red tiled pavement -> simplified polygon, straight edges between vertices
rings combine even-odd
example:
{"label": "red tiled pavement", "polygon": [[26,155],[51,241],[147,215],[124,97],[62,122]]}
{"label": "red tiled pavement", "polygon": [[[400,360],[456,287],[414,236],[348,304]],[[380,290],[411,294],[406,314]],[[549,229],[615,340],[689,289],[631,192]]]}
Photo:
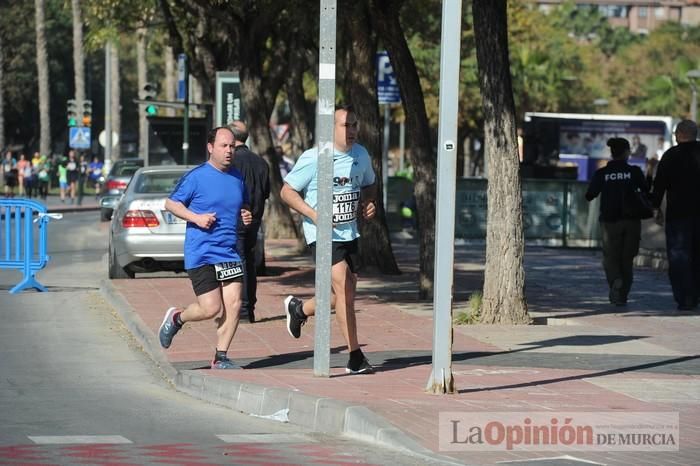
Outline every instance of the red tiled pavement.
{"label": "red tiled pavement", "polygon": [[[636,411],[672,411],[681,413],[680,451],[667,453],[621,452],[567,452],[573,457],[609,464],[698,464],[700,456],[700,376],[696,373],[630,372],[618,373],[593,369],[525,367],[500,363],[492,365],[470,364],[468,359],[453,366],[458,394],[439,396],[425,393],[431,365],[414,359],[412,363],[385,363],[374,376],[345,376],[342,368],[333,368],[331,378],[315,378],[312,369],[271,365],[243,371],[211,371],[212,376],[293,390],[367,406],[433,451],[438,452],[438,416],[440,412],[539,411],[608,411],[622,413]],[[580,316],[566,317],[566,325],[520,327],[498,326],[456,327],[453,354],[484,352],[488,353],[509,352],[504,342],[513,336],[538,331],[536,342],[545,334],[549,340],[577,335],[634,335],[636,339],[612,344],[612,354],[654,356],[657,349],[660,360],[688,355],[698,357],[698,344],[687,345],[687,341],[695,341],[700,324],[700,316],[696,315],[675,319],[662,313],[649,314],[592,313],[578,307]],[[262,360],[272,357],[313,351],[314,319],[304,326],[301,339],[294,340],[287,333],[282,302],[289,293],[307,297],[313,295],[313,273],[309,260],[293,255],[294,242],[268,241],[267,265],[276,275],[259,278],[257,313],[258,323],[240,325],[229,354],[233,359]],[[432,318],[421,304],[404,297],[401,302],[391,302],[390,288],[362,292],[357,304],[360,340],[365,354],[388,352],[400,358],[403,351],[429,353],[432,349]],[[140,278],[136,280],[113,280],[112,284],[156,335],[166,307],[186,305],[194,299],[188,278]],[[215,324],[210,321],[187,325],[175,338],[166,356],[173,363],[209,361],[214,351]],[[640,383],[685,384],[691,391],[689,400],[666,402],[646,401],[625,389]],[[470,452],[449,453],[452,458],[472,464],[493,464],[500,461],[557,456],[566,452]],[[342,339],[333,323],[331,348],[345,351]],[[556,356],[560,351],[553,345],[531,354]],[[580,353],[610,355],[589,346],[576,349]],[[361,277],[361,282],[383,281],[381,276]],[[609,381],[622,390],[606,388]],[[537,312],[546,311],[543,306],[534,305]],[[411,271],[411,264],[401,266]]]}

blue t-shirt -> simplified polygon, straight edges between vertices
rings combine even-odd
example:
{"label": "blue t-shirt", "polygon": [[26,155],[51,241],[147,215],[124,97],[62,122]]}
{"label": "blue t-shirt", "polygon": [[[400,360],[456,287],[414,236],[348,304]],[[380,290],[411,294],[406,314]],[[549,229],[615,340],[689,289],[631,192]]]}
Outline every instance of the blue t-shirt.
{"label": "blue t-shirt", "polygon": [[248,203],[243,177],[234,167],[225,172],[220,171],[208,163],[203,163],[183,176],[169,198],[181,203],[194,213],[215,213],[216,219],[214,226],[205,230],[192,223],[187,222],[184,252],[186,269],[226,262],[241,261],[235,248],[237,237],[237,226],[240,219],[241,206]]}
{"label": "blue t-shirt", "polygon": [[[358,208],[360,197],[361,189],[375,183],[375,174],[373,170],[370,157],[366,149],[358,144],[354,144],[348,153],[339,152],[336,148],[334,152],[333,177],[333,229],[332,240],[340,242],[352,241],[360,236],[357,224]],[[308,205],[315,210],[317,209],[317,183],[318,151],[316,147],[306,151],[299,157],[292,170],[283,180],[295,190],[300,192]],[[311,220],[305,217],[303,223],[303,229],[307,244],[315,243],[316,239],[316,226]]]}

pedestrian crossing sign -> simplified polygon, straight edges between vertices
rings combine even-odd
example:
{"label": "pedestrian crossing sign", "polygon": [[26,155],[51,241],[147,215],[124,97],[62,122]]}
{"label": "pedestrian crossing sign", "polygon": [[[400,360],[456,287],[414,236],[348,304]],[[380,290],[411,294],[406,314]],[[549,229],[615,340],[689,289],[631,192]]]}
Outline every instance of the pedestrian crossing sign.
{"label": "pedestrian crossing sign", "polygon": [[91,127],[69,127],[69,147],[75,149],[89,149],[91,146]]}

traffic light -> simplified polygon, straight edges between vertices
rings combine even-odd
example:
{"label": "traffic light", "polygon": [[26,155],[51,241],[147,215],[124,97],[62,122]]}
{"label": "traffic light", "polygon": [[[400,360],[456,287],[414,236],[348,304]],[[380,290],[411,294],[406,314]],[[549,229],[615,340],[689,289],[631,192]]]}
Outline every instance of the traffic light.
{"label": "traffic light", "polygon": [[69,127],[74,127],[78,125],[78,110],[76,101],[73,99],[69,99],[67,102],[67,123]]}
{"label": "traffic light", "polygon": [[85,100],[83,103],[82,120],[83,126],[87,127],[91,126],[92,118],[92,101],[90,100]]}
{"label": "traffic light", "polygon": [[[153,100],[156,98],[158,90],[156,84],[150,82],[145,84],[142,90],[142,100]],[[155,116],[158,112],[158,107],[154,104],[148,104],[145,109],[148,116]]]}

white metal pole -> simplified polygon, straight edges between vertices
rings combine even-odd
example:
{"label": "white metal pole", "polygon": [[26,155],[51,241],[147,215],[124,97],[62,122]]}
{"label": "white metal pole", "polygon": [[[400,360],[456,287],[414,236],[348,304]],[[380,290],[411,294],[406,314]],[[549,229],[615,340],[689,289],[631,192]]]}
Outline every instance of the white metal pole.
{"label": "white metal pole", "polygon": [[436,394],[455,393],[455,385],[451,367],[452,349],[452,313],[455,211],[457,136],[457,122],[461,19],[461,0],[443,0],[440,77],[439,115],[436,232],[436,247],[434,289],[434,321],[432,371],[426,390]]}
{"label": "white metal pole", "polygon": [[320,0],[319,75],[319,90],[317,126],[318,170],[317,181],[318,193],[316,253],[315,295],[316,299],[314,361],[314,375],[318,377],[330,377],[330,330],[331,270],[333,162],[334,144],[335,79],[336,57],[336,24],[337,4],[336,0]]}

